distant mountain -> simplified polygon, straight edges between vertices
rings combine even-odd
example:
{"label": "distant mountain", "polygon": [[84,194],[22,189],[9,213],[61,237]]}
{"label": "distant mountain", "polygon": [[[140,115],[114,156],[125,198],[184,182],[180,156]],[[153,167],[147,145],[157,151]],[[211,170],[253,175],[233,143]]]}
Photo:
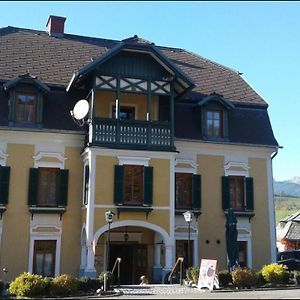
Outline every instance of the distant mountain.
{"label": "distant mountain", "polygon": [[284,181],[275,181],[274,179],[274,191],[275,195],[284,196],[300,197],[300,177],[293,177],[292,179]]}

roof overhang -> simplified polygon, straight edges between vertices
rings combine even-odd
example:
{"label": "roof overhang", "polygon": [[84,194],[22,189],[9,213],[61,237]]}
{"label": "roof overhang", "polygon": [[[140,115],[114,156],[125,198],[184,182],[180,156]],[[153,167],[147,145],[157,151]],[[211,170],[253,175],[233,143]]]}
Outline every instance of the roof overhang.
{"label": "roof overhang", "polygon": [[33,84],[35,86],[39,89],[44,93],[48,93],[50,90],[50,88],[45,84],[41,81],[37,79],[37,77],[31,75],[27,73],[28,74],[20,75],[16,78],[6,82],[3,85],[4,90],[7,91],[12,88],[21,83]]}
{"label": "roof overhang", "polygon": [[181,94],[195,87],[194,81],[180,69],[166,56],[153,44],[131,44],[125,42],[121,42],[117,45],[103,54],[98,58],[77,71],[73,75],[66,89],[67,91],[71,90],[74,86],[99,66],[116,55],[122,51],[126,51],[138,53],[144,53],[149,55],[155,59],[170,75],[170,78],[174,79],[174,87],[177,94]]}
{"label": "roof overhang", "polygon": [[221,95],[216,93],[213,93],[201,99],[198,103],[199,106],[203,106],[209,103],[210,102],[217,102],[224,106],[225,107],[229,110],[233,109],[235,107],[233,103],[226,99]]}

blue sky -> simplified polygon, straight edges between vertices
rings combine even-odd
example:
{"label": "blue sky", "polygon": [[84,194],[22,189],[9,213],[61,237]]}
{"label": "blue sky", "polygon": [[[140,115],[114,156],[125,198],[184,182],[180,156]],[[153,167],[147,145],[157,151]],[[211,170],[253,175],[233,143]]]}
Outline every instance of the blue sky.
{"label": "blue sky", "polygon": [[300,96],[299,92],[300,84],[300,2],[254,1],[245,2],[231,1],[206,2],[200,1],[98,1],[19,1],[0,1],[0,27],[11,26],[44,30],[49,14],[67,17],[65,28],[66,33],[114,39],[122,39],[136,34],[159,45],[184,48],[243,73],[243,77],[269,104],[269,113],[274,133],[279,143],[283,147],[273,162],[274,180],[285,180],[295,176],[300,176]]}

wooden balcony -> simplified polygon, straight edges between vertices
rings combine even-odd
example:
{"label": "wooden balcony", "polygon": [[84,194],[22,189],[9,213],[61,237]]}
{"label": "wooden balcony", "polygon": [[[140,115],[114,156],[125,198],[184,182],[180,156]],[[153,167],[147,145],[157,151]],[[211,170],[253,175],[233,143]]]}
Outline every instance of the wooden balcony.
{"label": "wooden balcony", "polygon": [[170,122],[150,121],[128,120],[94,117],[92,123],[92,133],[90,133],[90,138],[89,145],[99,146],[112,148],[144,150],[165,151],[175,151],[174,142],[172,135],[171,124]]}

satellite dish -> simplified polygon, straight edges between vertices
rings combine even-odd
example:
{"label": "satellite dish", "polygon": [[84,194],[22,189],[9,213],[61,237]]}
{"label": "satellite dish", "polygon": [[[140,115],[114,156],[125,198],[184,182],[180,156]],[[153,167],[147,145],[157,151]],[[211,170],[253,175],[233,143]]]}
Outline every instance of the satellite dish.
{"label": "satellite dish", "polygon": [[89,104],[87,100],[83,99],[81,100],[79,100],[75,105],[73,109],[73,111],[71,111],[71,115],[77,120],[81,120],[85,118],[87,115],[89,111]]}

